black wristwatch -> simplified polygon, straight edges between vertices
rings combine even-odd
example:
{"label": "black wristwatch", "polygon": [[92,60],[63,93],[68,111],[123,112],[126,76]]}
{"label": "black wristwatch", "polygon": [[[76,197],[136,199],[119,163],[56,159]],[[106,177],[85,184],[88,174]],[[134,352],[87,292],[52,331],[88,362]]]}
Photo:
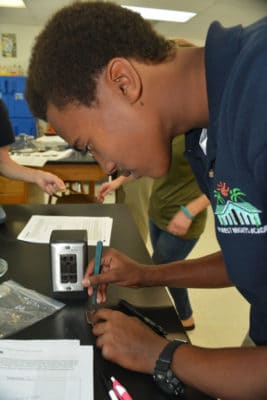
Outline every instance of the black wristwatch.
{"label": "black wristwatch", "polygon": [[184,385],[174,374],[170,367],[172,360],[174,351],[182,344],[187,344],[187,342],[182,340],[175,340],[168,343],[161,353],[158,360],[157,360],[155,368],[153,373],[153,377],[156,384],[166,393],[170,395],[174,395],[178,396],[184,394]]}

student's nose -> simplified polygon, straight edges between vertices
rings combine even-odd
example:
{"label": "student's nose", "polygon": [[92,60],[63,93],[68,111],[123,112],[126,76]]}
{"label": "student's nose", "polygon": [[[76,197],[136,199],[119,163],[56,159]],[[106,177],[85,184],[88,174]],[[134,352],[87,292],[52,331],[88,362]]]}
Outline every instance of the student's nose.
{"label": "student's nose", "polygon": [[110,175],[116,172],[117,170],[117,166],[114,162],[110,161],[105,161],[107,162],[103,162],[102,165],[101,165],[105,172],[109,175]]}

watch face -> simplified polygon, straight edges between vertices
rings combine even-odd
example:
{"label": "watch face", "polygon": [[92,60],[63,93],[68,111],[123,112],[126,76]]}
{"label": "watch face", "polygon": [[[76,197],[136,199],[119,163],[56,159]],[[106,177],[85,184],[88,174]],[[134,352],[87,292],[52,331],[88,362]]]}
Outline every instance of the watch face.
{"label": "watch face", "polygon": [[169,395],[180,395],[184,393],[184,386],[180,380],[174,375],[171,369],[169,369],[163,375],[160,371],[159,373],[155,372],[153,376],[154,379],[159,388]]}

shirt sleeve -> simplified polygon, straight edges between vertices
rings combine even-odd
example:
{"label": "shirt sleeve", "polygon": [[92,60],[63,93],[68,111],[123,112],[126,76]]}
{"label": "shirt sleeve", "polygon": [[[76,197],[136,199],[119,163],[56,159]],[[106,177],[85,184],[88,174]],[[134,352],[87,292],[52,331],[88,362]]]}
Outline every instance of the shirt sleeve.
{"label": "shirt sleeve", "polygon": [[255,179],[259,187],[266,193],[267,193],[267,183],[266,185],[267,179],[267,145],[266,145],[258,156],[255,162],[254,171],[254,173]]}
{"label": "shirt sleeve", "polygon": [[3,147],[12,144],[14,141],[14,134],[10,119],[8,113],[5,103],[0,99],[0,147]]}

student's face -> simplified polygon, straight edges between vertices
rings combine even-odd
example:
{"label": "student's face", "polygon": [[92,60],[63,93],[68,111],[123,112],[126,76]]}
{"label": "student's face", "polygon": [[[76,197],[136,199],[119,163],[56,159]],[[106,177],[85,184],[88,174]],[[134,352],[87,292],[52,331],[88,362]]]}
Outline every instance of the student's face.
{"label": "student's face", "polygon": [[153,114],[142,110],[146,106],[134,105],[130,105],[115,98],[105,98],[105,101],[101,101],[98,105],[91,107],[81,105],[69,104],[61,110],[51,104],[48,105],[48,120],[55,129],[70,145],[85,151],[90,148],[94,157],[105,171],[108,175],[117,170],[130,173],[135,177],[146,176],[157,177],[164,176],[167,172],[169,167],[170,153],[170,144],[163,137],[160,124]]}

